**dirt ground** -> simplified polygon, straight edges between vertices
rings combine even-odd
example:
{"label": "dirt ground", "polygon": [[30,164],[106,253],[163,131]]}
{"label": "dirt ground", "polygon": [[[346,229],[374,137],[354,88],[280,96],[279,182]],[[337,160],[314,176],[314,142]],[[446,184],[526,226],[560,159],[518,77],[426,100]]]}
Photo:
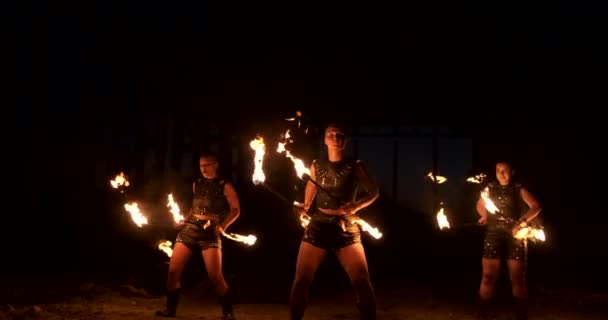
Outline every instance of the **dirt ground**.
{"label": "dirt ground", "polygon": [[[164,306],[164,297],[157,295],[150,295],[144,290],[128,285],[116,286],[112,288],[92,283],[81,283],[77,289],[68,294],[40,286],[33,299],[22,299],[20,304],[15,297],[29,293],[15,291],[11,293],[13,304],[5,303],[0,304],[0,319],[110,319],[132,319],[136,320],[155,319],[154,312]],[[417,288],[397,289],[377,288],[378,319],[474,319],[473,314],[474,306],[464,294],[455,289],[443,289],[439,291],[434,288]],[[530,319],[562,319],[566,320],[581,319],[605,319],[605,309],[608,304],[608,294],[596,294],[577,292],[570,290],[542,289],[538,288],[534,291],[530,309]],[[244,288],[238,292],[235,307],[237,319],[288,319],[287,288],[277,289]],[[333,319],[358,319],[351,292],[347,289],[339,288],[329,292],[321,290],[312,293],[310,304],[304,319],[328,320]],[[204,284],[194,287],[185,289],[178,313],[178,319],[220,319],[220,309]],[[494,313],[495,319],[513,319],[506,305],[496,307]]]}

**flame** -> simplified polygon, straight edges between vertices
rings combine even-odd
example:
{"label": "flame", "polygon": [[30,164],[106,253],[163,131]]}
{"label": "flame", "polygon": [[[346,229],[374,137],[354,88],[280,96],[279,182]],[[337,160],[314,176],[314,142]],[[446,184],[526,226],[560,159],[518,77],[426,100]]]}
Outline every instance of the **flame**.
{"label": "flame", "polygon": [[255,155],[254,159],[255,165],[254,171],[252,179],[254,184],[260,184],[264,183],[265,179],[265,175],[263,171],[263,163],[265,152],[265,147],[264,142],[262,137],[257,137],[250,142],[250,147],[255,151]]}
{"label": "flame", "polygon": [[528,239],[539,240],[544,242],[546,238],[543,230],[530,227],[525,227],[521,229],[520,229],[514,237],[517,239]]}
{"label": "flame", "polygon": [[111,186],[115,189],[117,189],[122,186],[127,187],[129,186],[129,182],[123,172],[122,172],[116,176],[115,179],[110,181]]}
{"label": "flame", "polygon": [[138,204],[135,202],[131,202],[133,203],[128,203],[124,205],[125,209],[129,212],[134,223],[139,227],[140,227],[145,224],[149,224],[147,218],[143,215],[138,207]]}
{"label": "flame", "polygon": [[252,246],[257,241],[257,237],[254,235],[243,236],[243,235],[232,233],[223,233],[224,236],[232,240],[244,243],[250,246]]}
{"label": "flame", "polygon": [[175,223],[179,223],[184,221],[184,217],[181,215],[179,206],[178,205],[174,200],[172,193],[171,192],[168,196],[168,200],[167,207],[169,207],[173,217]]}
{"label": "flame", "polygon": [[479,184],[483,182],[487,176],[483,173],[481,173],[472,177],[467,178],[466,182],[475,183]]}
{"label": "flame", "polygon": [[296,117],[288,118],[284,119],[287,121],[294,122],[292,121],[297,121],[297,126],[299,129],[301,125],[301,121],[302,113],[301,111],[296,111]]}
{"label": "flame", "polygon": [[489,189],[486,187],[481,193],[481,198],[484,200],[486,209],[489,212],[493,214],[497,212],[499,212],[499,210],[490,198],[489,195]]}
{"label": "flame", "polygon": [[367,232],[373,237],[377,239],[381,238],[383,235],[379,230],[378,228],[374,227],[373,227],[364,220],[359,218],[359,219],[353,221],[353,223],[359,224],[361,226],[362,230]]}
{"label": "flame", "polygon": [[449,230],[450,226],[447,217],[444,213],[444,208],[440,208],[436,216],[438,224],[441,230],[445,229],[443,228],[448,228]]}
{"label": "flame", "polygon": [[[298,176],[302,179],[306,175],[310,176],[311,172],[304,164],[302,160],[293,156],[285,147],[288,142],[279,142],[276,152],[281,153],[285,152],[285,154],[288,158],[292,160],[295,169]],[[284,136],[284,141],[289,141],[290,136],[289,134],[289,130],[287,130]]]}
{"label": "flame", "polygon": [[[304,228],[306,228],[310,222],[311,218],[308,214],[303,214],[299,217],[301,225]],[[297,207],[303,208],[304,204],[296,201],[295,202],[294,200],[293,205]]]}
{"label": "flame", "polygon": [[429,172],[427,175],[431,180],[432,181],[438,184],[441,184],[447,181],[447,178],[443,176],[434,175],[432,172]]}
{"label": "flame", "polygon": [[172,249],[172,242],[167,240],[166,241],[160,242],[158,246],[158,249],[162,251],[169,257],[173,256],[172,255],[173,250]]}
{"label": "flame", "polygon": [[305,228],[307,227],[311,220],[311,218],[308,214],[304,214],[300,216],[300,222],[302,227]]}

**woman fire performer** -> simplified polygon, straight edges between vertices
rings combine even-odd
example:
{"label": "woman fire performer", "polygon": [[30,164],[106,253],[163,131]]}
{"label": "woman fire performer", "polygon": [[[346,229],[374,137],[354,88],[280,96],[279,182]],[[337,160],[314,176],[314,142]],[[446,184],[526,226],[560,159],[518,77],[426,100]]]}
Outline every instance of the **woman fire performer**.
{"label": "woman fire performer", "polygon": [[[335,253],[347,274],[357,294],[357,303],[362,319],[368,320],[375,319],[376,315],[375,295],[370,279],[365,253],[361,241],[361,231],[359,225],[352,223],[357,218],[356,213],[376,200],[379,194],[378,187],[368,173],[362,161],[345,156],[347,137],[345,128],[336,124],[330,124],[325,131],[324,142],[327,147],[328,158],[313,161],[310,178],[317,182],[324,190],[318,190],[315,184],[309,181],[306,186],[304,204],[297,211],[300,216],[310,211],[316,197],[316,209],[310,214],[311,219],[305,230],[300,246],[290,300],[290,315],[292,320],[299,320],[303,318],[308,300],[309,289],[316,271],[329,251]],[[360,199],[356,198],[359,186],[368,192]]]}
{"label": "woman fire performer", "polygon": [[221,304],[224,319],[234,319],[231,297],[231,292],[223,276],[222,267],[221,234],[240,216],[240,207],[238,195],[232,183],[222,179],[218,175],[218,157],[210,152],[200,155],[199,161],[200,171],[203,176],[192,184],[193,196],[192,207],[184,221],[177,226],[182,229],[178,234],[171,258],[168,273],[166,310],[157,312],[157,316],[168,317],[175,317],[180,293],[180,279],[185,266],[194,251],[201,251],[209,279],[213,286]]}
{"label": "woman fire performer", "polygon": [[526,253],[524,240],[515,238],[518,231],[528,226],[528,223],[537,217],[541,210],[539,203],[529,191],[518,183],[512,181],[514,170],[511,163],[506,161],[497,161],[495,167],[497,181],[490,182],[487,187],[489,198],[499,211],[495,213],[488,213],[487,204],[483,196],[478,200],[476,208],[480,216],[479,223],[486,225],[482,263],[483,272],[479,292],[480,304],[479,319],[487,319],[487,314],[489,302],[493,295],[496,281],[499,274],[500,259],[506,259],[512,287],[512,294],[515,299],[516,310],[516,319],[523,320],[527,318],[526,302],[527,298],[527,292],[525,274],[525,265]]}

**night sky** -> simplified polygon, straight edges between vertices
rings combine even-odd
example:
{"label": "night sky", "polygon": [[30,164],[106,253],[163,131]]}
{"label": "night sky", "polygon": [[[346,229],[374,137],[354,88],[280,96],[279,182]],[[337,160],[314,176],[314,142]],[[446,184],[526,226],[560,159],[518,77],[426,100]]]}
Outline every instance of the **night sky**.
{"label": "night sky", "polygon": [[[239,260],[235,256],[272,258],[277,249],[287,253],[274,265],[293,267],[300,230],[280,201],[250,183],[252,160],[247,144],[257,133],[274,138],[288,126],[284,119],[301,110],[312,128],[321,129],[323,124],[338,117],[359,130],[357,156],[366,161],[384,194],[368,213],[389,236],[398,225],[408,232],[404,239],[388,236],[383,244],[368,242],[373,270],[393,270],[391,259],[402,251],[421,255],[415,270],[443,259],[455,259],[454,271],[477,265],[475,237],[480,231],[441,233],[434,228],[430,209],[433,191],[424,175],[433,168],[432,128],[440,129],[438,168],[450,180],[441,190],[459,221],[475,220],[474,203],[477,190],[462,181],[471,173],[493,173],[493,160],[506,154],[516,160],[520,178],[544,204],[543,220],[550,235],[547,243],[534,250],[538,262],[536,271],[545,268],[582,286],[606,286],[604,271],[608,264],[608,243],[605,236],[606,210],[603,206],[603,142],[604,120],[599,113],[605,105],[606,53],[603,43],[607,21],[599,5],[569,1],[503,6],[483,4],[408,5],[403,7],[313,6],[292,7],[252,4],[234,9],[158,1],[29,3],[24,1],[3,5],[8,30],[5,81],[5,155],[12,163],[5,169],[11,179],[9,200],[17,209],[5,207],[1,234],[9,245],[3,269],[37,274],[42,263],[45,275],[103,273],[93,268],[96,257],[105,259],[102,265],[116,271],[120,263],[138,265],[127,258],[132,254],[152,255],[141,248],[162,235],[172,238],[171,231],[135,231],[121,209],[122,200],[106,183],[122,169],[134,178],[133,197],[145,198],[153,215],[163,216],[165,191],[176,191],[186,203],[191,169],[196,167],[196,153],[216,143],[226,162],[225,172],[234,177],[243,202],[243,217],[234,229],[264,233],[258,253],[229,244],[226,266]],[[283,173],[280,158],[271,160],[272,182],[292,197],[302,197],[302,189],[294,190],[297,179]],[[321,150],[313,129],[309,136],[299,141],[301,156],[308,162]],[[388,133],[379,137],[365,134],[365,127],[383,127]],[[396,174],[393,165],[394,141],[400,146]],[[477,286],[476,269],[470,277]],[[449,241],[451,252],[440,246]]]}

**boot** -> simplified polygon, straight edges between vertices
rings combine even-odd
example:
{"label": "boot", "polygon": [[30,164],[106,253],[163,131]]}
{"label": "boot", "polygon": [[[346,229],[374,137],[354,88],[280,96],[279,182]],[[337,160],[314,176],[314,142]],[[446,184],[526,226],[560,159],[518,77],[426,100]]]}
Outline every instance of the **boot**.
{"label": "boot", "polygon": [[229,287],[223,296],[219,298],[219,301],[222,307],[223,320],[234,320],[236,319],[234,315],[233,307],[232,302],[233,304],[233,295],[232,291]]}
{"label": "boot", "polygon": [[515,301],[515,319],[518,320],[527,320],[527,303],[526,299],[516,298]]}
{"label": "boot", "polygon": [[178,303],[179,302],[180,294],[181,289],[178,288],[178,289],[172,292],[168,292],[167,295],[166,306],[165,310],[156,312],[156,316],[165,317],[175,317]]}
{"label": "boot", "polygon": [[481,320],[488,320],[489,318],[490,301],[487,299],[480,299],[478,304],[478,308],[477,312],[476,319]]}
{"label": "boot", "polygon": [[357,300],[356,305],[356,306],[360,313],[360,319],[363,320],[376,320],[376,311],[374,306],[367,306],[362,304],[358,301]]}

